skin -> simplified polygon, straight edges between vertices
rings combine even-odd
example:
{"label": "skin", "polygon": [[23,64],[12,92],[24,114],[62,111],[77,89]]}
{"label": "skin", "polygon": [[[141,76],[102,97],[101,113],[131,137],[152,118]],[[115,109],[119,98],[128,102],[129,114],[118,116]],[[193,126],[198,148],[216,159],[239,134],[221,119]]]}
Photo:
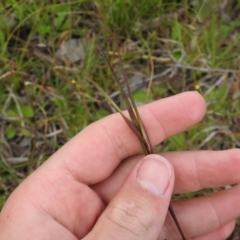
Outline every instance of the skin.
{"label": "skin", "polygon": [[[140,144],[119,114],[114,114],[90,125],[73,138],[54,154],[40,167],[25,180],[19,186],[11,195],[4,206],[0,215],[0,239],[45,239],[87,240],[98,239],[159,239],[177,240],[181,239],[175,225],[167,212],[172,193],[182,193],[194,191],[236,183],[240,181],[240,149],[235,149],[220,151],[205,151],[169,152],[144,157],[138,154],[141,150]],[[224,240],[229,236],[234,228],[234,221],[240,214],[240,185],[233,188],[206,196],[188,200],[174,201],[172,205],[187,239],[202,240]],[[187,92],[140,107],[139,111],[151,142],[154,146],[167,138],[183,131],[199,122],[205,114],[205,101],[197,92]],[[162,177],[161,184],[166,184],[164,191],[159,194],[143,186],[139,177],[145,170],[158,164]]]}

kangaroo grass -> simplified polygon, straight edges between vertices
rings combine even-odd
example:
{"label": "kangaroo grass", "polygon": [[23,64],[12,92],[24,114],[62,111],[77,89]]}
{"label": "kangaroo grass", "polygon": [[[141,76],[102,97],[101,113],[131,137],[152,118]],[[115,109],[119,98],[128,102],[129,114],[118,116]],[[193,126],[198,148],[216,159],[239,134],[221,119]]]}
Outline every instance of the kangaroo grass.
{"label": "kangaroo grass", "polygon": [[[146,130],[141,119],[138,109],[132,95],[130,87],[124,69],[122,65],[121,66],[122,73],[125,86],[122,85],[117,76],[113,68],[105,54],[101,49],[98,49],[99,52],[103,57],[107,63],[117,84],[123,99],[131,120],[126,117],[122,111],[111,98],[88,74],[84,69],[80,69],[83,74],[84,74],[88,81],[92,83],[96,88],[105,98],[114,109],[119,113],[120,113],[126,123],[132,131],[137,137],[142,147],[142,149],[145,155],[152,154],[154,153],[154,151],[150,141]],[[173,219],[182,238],[182,240],[187,240],[178,221],[173,209],[171,205],[169,205],[169,211]],[[118,55],[120,59],[120,54],[118,54]]]}

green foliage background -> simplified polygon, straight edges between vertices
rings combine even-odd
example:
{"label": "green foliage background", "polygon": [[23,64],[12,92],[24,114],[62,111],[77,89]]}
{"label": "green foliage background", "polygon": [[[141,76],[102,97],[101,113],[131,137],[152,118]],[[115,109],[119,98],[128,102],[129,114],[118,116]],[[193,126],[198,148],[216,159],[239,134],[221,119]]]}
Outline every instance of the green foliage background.
{"label": "green foliage background", "polygon": [[[72,39],[83,39],[85,53],[76,64],[80,64],[89,74],[96,81],[111,95],[118,90],[107,66],[95,51],[96,47],[101,47],[114,66],[117,61],[116,38],[119,44],[123,64],[130,77],[137,73],[147,78],[162,74],[140,90],[134,92],[134,98],[140,104],[173,95],[184,91],[197,90],[203,95],[207,103],[207,113],[204,120],[192,129],[168,139],[156,148],[160,151],[168,151],[202,149],[216,150],[240,147],[240,120],[239,37],[240,22],[238,12],[240,8],[238,1],[230,1],[224,5],[224,1],[203,1],[129,0],[96,0],[68,1],[8,0],[0,3],[0,201],[1,207],[8,196],[19,183],[68,140],[92,122],[106,116],[112,112],[102,97],[86,79],[82,73],[76,70],[76,65],[70,63],[66,58],[59,59],[55,54],[61,45]],[[202,192],[175,197],[191,197],[206,193]],[[118,94],[114,100],[121,104],[121,99]]]}

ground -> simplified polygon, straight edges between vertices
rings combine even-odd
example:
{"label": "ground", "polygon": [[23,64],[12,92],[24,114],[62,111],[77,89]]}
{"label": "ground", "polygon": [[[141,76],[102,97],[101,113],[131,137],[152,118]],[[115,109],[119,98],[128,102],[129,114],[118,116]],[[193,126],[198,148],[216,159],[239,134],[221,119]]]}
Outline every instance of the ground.
{"label": "ground", "polygon": [[[121,77],[121,63],[128,77],[134,98],[138,104],[173,95],[184,91],[193,90],[200,91],[207,103],[207,112],[203,121],[193,128],[167,140],[158,147],[158,151],[169,151],[199,149],[219,150],[233,148],[240,148],[240,84],[239,57],[240,21],[239,16],[240,4],[235,0],[203,1],[194,0],[176,1],[153,0],[129,1],[119,0],[93,1],[56,1],[8,0],[0,4],[0,124],[0,205],[2,206],[8,196],[19,183],[68,140],[88,124],[109,114],[113,111],[108,105],[101,94],[91,85],[83,73],[82,68],[105,90],[114,101],[122,107],[122,100],[110,72],[109,68],[96,49],[100,48],[105,52],[120,79]],[[181,197],[191,197],[217,190],[208,189],[199,193],[190,193]],[[230,240],[239,240],[240,231],[238,224]]]}

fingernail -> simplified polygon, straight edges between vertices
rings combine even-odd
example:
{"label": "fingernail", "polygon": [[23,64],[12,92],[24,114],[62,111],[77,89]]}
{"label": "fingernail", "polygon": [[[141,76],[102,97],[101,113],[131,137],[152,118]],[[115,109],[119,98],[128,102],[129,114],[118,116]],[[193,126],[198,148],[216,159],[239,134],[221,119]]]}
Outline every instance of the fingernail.
{"label": "fingernail", "polygon": [[171,171],[170,166],[166,162],[167,160],[162,157],[158,155],[148,155],[140,165],[138,169],[137,176],[137,180],[140,185],[147,190],[152,193],[158,195],[163,195],[165,192],[169,184],[171,177]]}

